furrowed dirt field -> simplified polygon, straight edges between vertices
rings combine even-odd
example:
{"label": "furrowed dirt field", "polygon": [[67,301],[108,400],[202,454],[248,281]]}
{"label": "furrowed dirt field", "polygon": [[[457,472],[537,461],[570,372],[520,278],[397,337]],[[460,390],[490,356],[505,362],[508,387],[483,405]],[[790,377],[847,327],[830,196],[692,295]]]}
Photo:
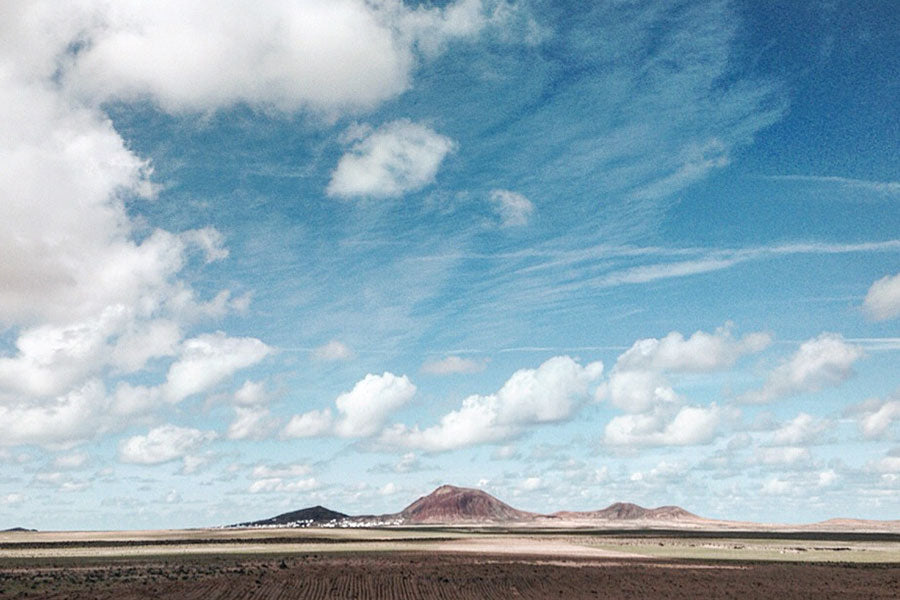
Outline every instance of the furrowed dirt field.
{"label": "furrowed dirt field", "polygon": [[398,552],[387,554],[319,554],[298,556],[242,558],[214,556],[95,561],[87,559],[7,563],[0,568],[0,598],[95,599],[129,599],[160,598],[208,600],[265,599],[370,599],[397,600],[418,598],[452,600],[498,599],[695,598],[900,598],[900,565],[680,562],[636,559],[599,560],[498,556]]}
{"label": "furrowed dirt field", "polygon": [[749,532],[571,531],[540,532],[454,528],[413,528],[356,530],[278,529],[252,530],[202,530],[163,532],[110,532],[20,533],[0,535],[0,600],[35,598],[85,600],[161,598],[209,600],[266,599],[402,599],[651,598],[900,598],[900,538],[890,534],[814,534],[809,540],[793,533],[755,537]]}

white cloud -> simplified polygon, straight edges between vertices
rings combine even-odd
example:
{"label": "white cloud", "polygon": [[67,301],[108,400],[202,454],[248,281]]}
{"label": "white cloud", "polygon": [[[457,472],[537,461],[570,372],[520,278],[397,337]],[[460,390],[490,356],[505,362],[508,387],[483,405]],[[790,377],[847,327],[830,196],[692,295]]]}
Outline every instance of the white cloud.
{"label": "white cloud", "polygon": [[629,413],[643,413],[661,403],[676,403],[680,398],[668,384],[663,376],[657,372],[646,370],[620,370],[615,367],[608,382],[604,389],[613,405]]}
{"label": "white cloud", "polygon": [[748,392],[740,398],[746,402],[763,403],[782,397],[801,393],[818,391],[829,386],[836,386],[853,375],[852,365],[863,356],[863,350],[858,346],[846,343],[840,335],[832,333],[823,333],[817,337],[804,342],[793,356],[774,369],[761,389]]}
{"label": "white cloud", "polygon": [[490,194],[490,198],[500,219],[501,227],[514,227],[527,225],[530,218],[534,211],[534,206],[530,200],[521,194],[512,191],[501,189],[493,189]]}
{"label": "white cloud", "polygon": [[217,437],[214,432],[168,425],[164,425],[151,429],[145,436],[135,436],[123,441],[119,447],[119,461],[127,463],[150,465],[164,463],[184,457]]}
{"label": "white cloud", "polygon": [[764,483],[760,490],[763,495],[786,495],[792,491],[792,487],[789,482],[776,478],[772,478]]}
{"label": "white cloud", "polygon": [[602,376],[603,365],[599,361],[582,366],[568,356],[558,356],[548,360],[536,369],[523,369],[515,372],[498,392],[487,396],[475,395],[467,397],[460,408],[443,416],[439,424],[423,430],[416,426],[412,428],[399,424],[385,430],[379,440],[387,446],[416,448],[431,452],[439,452],[479,444],[499,441],[520,434],[524,426],[538,423],[557,422],[569,418],[581,402],[588,398],[590,385]]}
{"label": "white cloud", "polygon": [[455,355],[451,355],[441,359],[424,362],[421,368],[421,372],[436,375],[467,374],[481,372],[486,368],[487,362],[486,360],[477,361],[472,359],[463,358]]}
{"label": "white cloud", "polygon": [[226,438],[235,440],[248,439],[258,440],[266,438],[278,425],[277,421],[272,416],[268,408],[256,406],[235,406],[235,416],[226,433]]}
{"label": "white cloud", "polygon": [[328,408],[323,410],[315,410],[293,416],[282,430],[282,436],[288,438],[297,438],[316,437],[326,435],[331,431],[333,420],[331,411]]}
{"label": "white cloud", "polygon": [[900,273],[893,276],[888,275],[874,282],[867,292],[863,305],[863,309],[870,319],[877,321],[892,319],[900,315]]}
{"label": "white cloud", "polygon": [[328,195],[343,197],[372,197],[381,198],[398,197],[407,192],[420,189],[432,182],[444,157],[456,147],[451,139],[437,133],[424,125],[403,119],[388,123],[375,130],[366,131],[340,159],[327,189]]}
{"label": "white cloud", "polygon": [[267,403],[268,397],[264,383],[247,380],[235,393],[233,398],[234,404],[241,406],[257,406]]}
{"label": "white cloud", "polygon": [[394,412],[409,402],[415,394],[416,386],[405,376],[397,376],[386,371],[381,375],[369,374],[354,385],[353,389],[338,396],[335,401],[337,415],[333,417],[330,409],[315,410],[293,416],[282,431],[282,437],[291,438],[313,437],[331,434],[343,437],[368,437],[379,431],[388,417]]}
{"label": "white cloud", "polygon": [[390,482],[385,485],[379,490],[379,494],[383,496],[394,495],[397,491],[397,486],[392,482]]}
{"label": "white cloud", "polygon": [[0,406],[0,445],[14,446],[22,444],[34,444],[51,447],[68,445],[93,438],[109,429],[111,424],[107,421],[109,404],[104,386],[99,380],[91,379],[82,386],[51,400],[37,404],[26,401]]}
{"label": "white cloud", "polygon": [[256,480],[262,479],[285,478],[292,478],[305,476],[312,472],[312,468],[308,464],[302,463],[292,463],[294,464],[262,465],[257,465],[252,469],[251,477]]}
{"label": "white cloud", "polygon": [[773,433],[772,438],[772,444],[778,446],[793,446],[812,443],[819,437],[822,432],[826,430],[829,424],[825,419],[818,419],[806,413],[800,413],[792,420],[782,426]]}
{"label": "white cloud", "polygon": [[731,324],[727,323],[712,333],[697,331],[687,339],[679,332],[674,331],[659,339],[651,338],[638,340],[625,352],[619,356],[608,381],[602,388],[600,398],[607,397],[613,405],[629,413],[643,413],[661,404],[677,404],[682,400],[665,378],[664,373],[705,372],[720,370],[734,365],[741,356],[761,351],[771,343],[771,336],[761,332],[750,333],[737,340],[733,337]]}
{"label": "white cloud", "polygon": [[894,422],[900,422],[900,399],[889,399],[882,402],[876,402],[871,404],[859,418],[859,427],[864,437],[868,439],[877,439],[885,436],[889,431]]}
{"label": "white cloud", "polygon": [[818,474],[818,480],[817,485],[820,487],[827,487],[833,485],[837,481],[838,477],[837,473],[833,469],[829,469]]}
{"label": "white cloud", "polygon": [[541,488],[543,484],[542,483],[542,479],[539,477],[528,477],[520,483],[519,488],[525,491],[533,491]]}
{"label": "white cloud", "polygon": [[[187,3],[164,0],[149,6],[141,2],[124,0],[94,16],[99,23],[85,32],[86,46],[65,72],[65,83],[83,96],[98,102],[110,98],[132,100],[149,96],[169,111],[206,111],[241,103],[290,111],[306,108],[327,114],[337,111],[367,109],[407,89],[415,60],[410,47],[416,39],[399,31],[397,19],[409,14],[395,1],[372,3],[356,0],[304,1],[300,2],[274,1],[261,6],[249,1],[230,2],[226,9],[212,0]],[[423,11],[424,20],[438,21],[439,11]]]}
{"label": "white cloud", "polygon": [[222,381],[230,377],[239,370],[255,364],[264,358],[271,352],[271,348],[256,338],[237,338],[227,337],[222,331],[211,334],[204,334],[187,340],[183,343],[180,357],[168,370],[165,386],[165,395],[170,402],[178,402],[189,396],[206,391]]}
{"label": "white cloud", "polygon": [[646,369],[676,372],[707,372],[733,366],[742,355],[759,352],[771,344],[771,335],[761,332],[751,333],[740,339],[734,339],[731,324],[727,324],[711,334],[701,331],[697,331],[687,339],[679,332],[674,331],[659,339],[652,338],[638,340],[624,353],[617,360],[616,368],[621,370]]}
{"label": "white cloud", "polygon": [[20,493],[11,493],[4,496],[0,496],[0,504],[9,505],[20,504],[24,502],[27,498],[26,496]]}
{"label": "white cloud", "polygon": [[807,448],[792,446],[786,446],[784,447],[776,447],[762,448],[757,451],[757,458],[760,463],[767,465],[790,465],[810,460],[810,454]]}
{"label": "white cloud", "polygon": [[314,490],[320,486],[319,482],[314,478],[300,479],[292,481],[286,481],[282,478],[272,478],[262,479],[252,482],[248,489],[249,493],[283,493],[302,492]]}
{"label": "white cloud", "polygon": [[705,444],[713,440],[721,418],[721,410],[714,404],[708,407],[692,406],[683,406],[672,415],[672,408],[658,407],[651,412],[642,414],[628,414],[615,417],[608,422],[604,431],[604,440],[607,444],[615,446],[644,446],[689,445]]}
{"label": "white cloud", "polygon": [[417,389],[405,375],[399,377],[389,372],[379,375],[370,374],[356,384],[352,390],[338,396],[335,402],[339,415],[334,425],[334,432],[341,437],[366,437],[375,434],[383,425],[388,416],[411,400]]}
{"label": "white cloud", "polygon": [[336,340],[332,340],[327,343],[318,347],[313,351],[312,355],[316,360],[329,361],[336,361],[347,360],[353,357],[353,352],[348,346],[341,342]]}
{"label": "white cloud", "polygon": [[78,469],[84,466],[88,460],[88,455],[80,452],[70,452],[55,458],[53,464],[54,468],[59,469]]}

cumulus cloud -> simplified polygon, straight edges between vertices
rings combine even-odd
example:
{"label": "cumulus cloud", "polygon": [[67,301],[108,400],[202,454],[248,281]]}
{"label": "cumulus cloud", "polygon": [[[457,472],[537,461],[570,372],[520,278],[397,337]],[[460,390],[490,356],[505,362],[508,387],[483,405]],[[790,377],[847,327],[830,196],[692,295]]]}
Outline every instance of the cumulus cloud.
{"label": "cumulus cloud", "polygon": [[416,47],[426,56],[435,56],[449,40],[474,35],[495,18],[485,12],[480,0],[460,0],[441,8],[423,7],[411,8],[398,0],[368,2],[361,0],[316,0],[267,2],[264,6],[245,0],[229,3],[227,11],[211,0],[188,3],[166,0],[150,6],[136,0],[124,0],[108,7],[103,3],[94,3],[69,18],[76,18],[84,48],[69,59],[62,82],[81,97],[98,103],[110,99],[136,100],[150,98],[168,112],[208,111],[240,104],[290,111],[305,109],[329,116],[343,112],[369,109],[407,89],[417,60]]}
{"label": "cumulus cloud", "polygon": [[888,275],[874,282],[869,289],[864,300],[863,309],[870,319],[877,321],[892,319],[900,315],[900,273],[892,276]]}
{"label": "cumulus cloud", "polygon": [[315,410],[293,416],[282,430],[282,436],[288,438],[297,438],[316,437],[326,435],[331,431],[333,420],[331,411],[328,408],[323,410]]}
{"label": "cumulus cloud", "polygon": [[658,406],[652,411],[641,414],[628,414],[615,417],[608,422],[604,431],[604,443],[615,446],[639,446],[692,445],[708,443],[714,439],[721,417],[721,410],[714,404],[706,407],[698,406],[666,407]]}
{"label": "cumulus cloud", "polygon": [[310,478],[287,481],[282,478],[272,478],[262,479],[252,482],[248,489],[249,492],[254,494],[261,493],[286,493],[312,491],[320,486],[319,482],[314,478]]}
{"label": "cumulus cloud", "polygon": [[384,431],[379,441],[386,446],[414,448],[430,452],[440,452],[468,446],[499,441],[520,434],[526,425],[562,421],[570,418],[580,403],[588,398],[591,385],[602,375],[603,365],[599,361],[583,366],[568,356],[558,356],[548,360],[536,369],[523,369],[514,373],[497,393],[489,395],[473,395],[464,399],[461,407],[443,416],[438,424],[425,429],[398,424]]}
{"label": "cumulus cloud", "polygon": [[490,199],[500,219],[500,223],[502,227],[513,227],[526,225],[534,211],[534,206],[530,200],[521,194],[509,190],[499,189],[495,189],[490,192]]}
{"label": "cumulus cloud", "polygon": [[243,406],[258,406],[266,403],[268,399],[268,395],[265,389],[264,383],[247,380],[234,394],[233,401],[236,405]]}
{"label": "cumulus cloud", "polygon": [[27,400],[22,400],[5,405],[0,404],[0,445],[13,446],[24,444],[35,444],[48,447],[65,446],[90,439],[108,430],[111,425],[107,419],[109,403],[103,383],[96,379],[91,379],[81,386],[71,391],[47,401],[36,404]]}
{"label": "cumulus cloud", "polygon": [[895,422],[900,422],[900,399],[896,398],[900,396],[900,392],[893,397],[882,401],[876,400],[864,404],[858,416],[858,426],[864,437],[868,439],[878,439],[886,436]]}
{"label": "cumulus cloud", "polygon": [[347,198],[358,197],[391,198],[423,188],[433,181],[439,167],[445,156],[455,148],[455,143],[449,138],[439,134],[424,125],[402,119],[385,124],[375,130],[365,129],[360,132],[360,137],[340,159],[327,188],[328,195]]}
{"label": "cumulus cloud", "polygon": [[745,354],[757,353],[769,346],[771,342],[771,335],[761,332],[750,333],[739,339],[734,338],[731,325],[727,324],[711,334],[699,330],[686,339],[680,332],[673,331],[661,339],[650,338],[638,340],[624,353],[617,360],[616,369],[623,370],[650,369],[660,371],[683,372],[708,372],[732,366]]}
{"label": "cumulus cloud", "polygon": [[453,354],[442,359],[426,361],[421,368],[421,372],[436,375],[469,374],[483,371],[486,367],[488,361],[484,360],[479,361],[460,357]]}
{"label": "cumulus cloud", "polygon": [[336,361],[347,360],[353,357],[353,351],[345,344],[336,340],[331,340],[325,344],[314,349],[312,355],[314,359],[329,362]]}
{"label": "cumulus cloud", "polygon": [[160,464],[182,458],[218,437],[214,432],[180,427],[173,425],[163,425],[150,430],[146,435],[135,436],[123,441],[119,447],[119,461],[126,463],[149,465]]}
{"label": "cumulus cloud", "polygon": [[223,331],[212,334],[204,334],[184,341],[179,359],[169,367],[165,388],[165,396],[172,402],[177,402],[194,394],[204,392],[233,375],[237,371],[257,363],[267,356],[273,350],[258,339],[228,337]]}
{"label": "cumulus cloud", "polygon": [[333,418],[331,409],[315,410],[293,416],[282,431],[282,436],[289,438],[314,437],[330,434],[348,438],[357,437],[368,437],[378,432],[391,414],[409,402],[415,394],[416,386],[405,376],[397,376],[386,371],[381,375],[369,374],[354,385],[353,389],[338,396],[335,401],[336,414]]}
{"label": "cumulus cloud", "polygon": [[808,449],[796,446],[785,446],[783,447],[771,447],[758,449],[756,453],[757,461],[765,465],[791,465],[802,462],[807,462],[810,458],[810,454]]}
{"label": "cumulus cloud", "polygon": [[342,394],[334,401],[339,415],[334,425],[334,432],[341,437],[366,437],[375,434],[383,425],[389,415],[410,401],[417,389],[405,375],[399,377],[389,372],[379,375],[370,374],[356,384],[352,390]]}
{"label": "cumulus cloud", "polygon": [[226,433],[226,438],[235,440],[248,439],[258,440],[266,438],[278,425],[277,421],[267,408],[256,406],[235,406],[235,415]]}
{"label": "cumulus cloud", "polygon": [[827,420],[814,417],[806,413],[800,413],[792,420],[778,428],[773,434],[771,441],[773,445],[780,446],[793,446],[812,443],[828,428],[829,424]]}
{"label": "cumulus cloud", "polygon": [[290,464],[258,465],[254,467],[251,473],[251,478],[257,480],[261,479],[284,478],[293,478],[305,476],[312,472],[312,468],[308,464],[302,463],[294,463]]}
{"label": "cumulus cloud", "polygon": [[853,375],[852,365],[863,356],[863,348],[846,342],[839,334],[823,333],[817,337],[804,342],[792,356],[772,371],[761,389],[748,392],[740,397],[744,402],[759,403],[769,402],[778,398],[802,393],[818,391],[826,387],[837,386]]}
{"label": "cumulus cloud", "polygon": [[627,350],[619,356],[607,382],[598,389],[597,400],[605,400],[626,413],[610,420],[604,428],[604,442],[613,446],[647,446],[704,444],[713,440],[722,418],[722,411],[714,404],[705,407],[690,404],[670,385],[667,374],[710,372],[733,366],[744,355],[760,352],[771,343],[771,336],[761,332],[750,333],[738,339],[732,334],[732,324],[728,323],[711,333],[697,331],[687,339],[679,332],[672,332],[661,338],[650,338],[638,340]]}

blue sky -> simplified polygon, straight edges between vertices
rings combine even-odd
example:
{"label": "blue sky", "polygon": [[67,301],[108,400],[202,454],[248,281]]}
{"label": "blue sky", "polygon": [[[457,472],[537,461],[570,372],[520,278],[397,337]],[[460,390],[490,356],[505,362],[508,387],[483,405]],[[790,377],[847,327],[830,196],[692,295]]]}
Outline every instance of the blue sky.
{"label": "blue sky", "polygon": [[894,3],[617,2],[577,3],[478,0],[426,3],[351,0],[251,3],[126,2],[8,2],[0,19],[0,157],[0,525],[47,529],[181,527],[240,522],[319,503],[351,514],[396,510],[442,483],[478,486],[525,510],[597,509],[615,501],[678,505],[709,517],[796,523],[833,517],[896,518],[900,499],[900,183],[898,177],[900,24]]}

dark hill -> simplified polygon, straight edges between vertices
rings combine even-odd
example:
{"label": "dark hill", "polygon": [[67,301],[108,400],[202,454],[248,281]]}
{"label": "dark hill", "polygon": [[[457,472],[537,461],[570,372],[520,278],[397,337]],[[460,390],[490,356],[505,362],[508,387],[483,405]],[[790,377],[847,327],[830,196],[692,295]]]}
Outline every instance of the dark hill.
{"label": "dark hill", "polygon": [[311,525],[328,523],[334,521],[340,521],[348,518],[348,515],[325,508],[321,506],[316,506],[282,514],[271,518],[258,521],[242,523],[235,526],[239,527],[274,526]]}
{"label": "dark hill", "polygon": [[438,488],[428,495],[420,498],[411,504],[398,514],[406,523],[439,523],[504,522],[527,521],[535,519],[538,515],[513,508],[482,490],[445,485]]}

